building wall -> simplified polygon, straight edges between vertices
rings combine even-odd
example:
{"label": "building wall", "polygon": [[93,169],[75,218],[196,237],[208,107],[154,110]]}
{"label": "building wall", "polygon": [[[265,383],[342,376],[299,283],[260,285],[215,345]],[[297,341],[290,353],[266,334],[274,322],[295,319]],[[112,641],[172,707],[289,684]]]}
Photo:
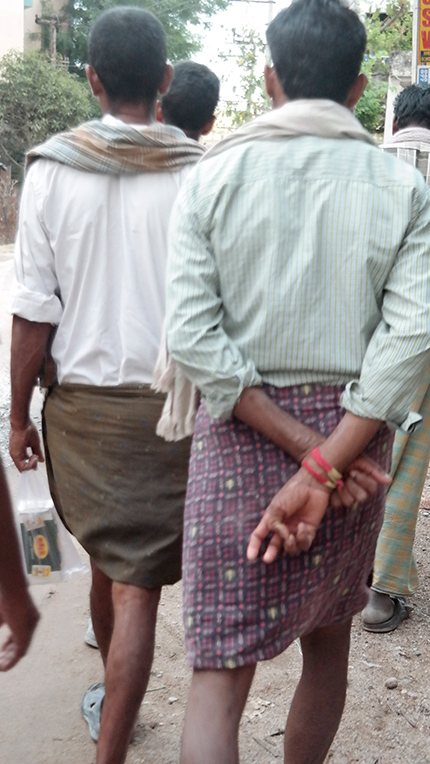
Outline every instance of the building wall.
{"label": "building wall", "polygon": [[0,57],[9,51],[15,49],[23,51],[24,37],[24,0],[0,0]]}

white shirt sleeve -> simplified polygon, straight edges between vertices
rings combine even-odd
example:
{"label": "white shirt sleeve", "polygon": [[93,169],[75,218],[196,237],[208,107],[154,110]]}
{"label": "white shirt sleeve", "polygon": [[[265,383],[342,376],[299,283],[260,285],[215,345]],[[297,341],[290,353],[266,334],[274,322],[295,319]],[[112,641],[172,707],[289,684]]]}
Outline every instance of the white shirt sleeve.
{"label": "white shirt sleeve", "polygon": [[41,188],[38,179],[43,171],[43,162],[39,159],[30,169],[25,181],[21,197],[18,232],[15,248],[15,279],[11,307],[11,313],[30,321],[58,325],[62,316],[63,310],[58,282],[55,271],[55,261],[48,234],[43,222],[43,208]]}

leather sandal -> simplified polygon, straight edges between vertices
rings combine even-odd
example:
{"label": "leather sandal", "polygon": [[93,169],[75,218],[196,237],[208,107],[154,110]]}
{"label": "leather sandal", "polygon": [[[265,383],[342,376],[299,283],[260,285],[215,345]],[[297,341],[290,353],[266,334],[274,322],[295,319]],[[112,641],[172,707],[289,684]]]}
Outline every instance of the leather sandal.
{"label": "leather sandal", "polygon": [[362,624],[364,629],[369,632],[378,633],[387,633],[395,630],[403,620],[409,619],[408,618],[413,609],[412,607],[404,598],[390,595],[394,608],[392,616],[388,619],[384,621],[373,623],[367,621],[363,619]]}

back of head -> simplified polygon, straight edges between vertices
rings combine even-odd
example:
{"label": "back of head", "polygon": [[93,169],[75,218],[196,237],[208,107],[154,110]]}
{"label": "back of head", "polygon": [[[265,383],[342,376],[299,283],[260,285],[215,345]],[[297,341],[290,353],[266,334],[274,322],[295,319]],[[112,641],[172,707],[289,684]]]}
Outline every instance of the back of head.
{"label": "back of head", "polygon": [[165,34],[162,25],[152,13],[135,7],[119,6],[102,13],[96,21],[91,31],[89,41],[89,62],[95,70],[111,102],[131,103],[150,102],[155,100],[165,72],[167,55]]}
{"label": "back of head", "polygon": [[423,87],[416,85],[412,85],[407,87],[399,93],[394,103],[394,116],[397,123],[397,128],[402,129],[413,126],[422,127],[430,130],[430,87],[427,86]]}
{"label": "back of head", "polygon": [[277,15],[267,29],[267,40],[276,73],[285,94],[290,100],[301,99],[329,99],[342,104],[345,103],[349,90],[359,74],[366,44],[366,33],[363,25],[355,12],[346,7],[338,0],[295,0],[292,4]]}
{"label": "back of head", "polygon": [[197,133],[204,128],[213,116],[219,98],[220,82],[217,76],[206,66],[190,61],[184,61],[175,65],[171,84],[168,93],[162,97],[161,104],[164,123],[180,128],[185,132]]}

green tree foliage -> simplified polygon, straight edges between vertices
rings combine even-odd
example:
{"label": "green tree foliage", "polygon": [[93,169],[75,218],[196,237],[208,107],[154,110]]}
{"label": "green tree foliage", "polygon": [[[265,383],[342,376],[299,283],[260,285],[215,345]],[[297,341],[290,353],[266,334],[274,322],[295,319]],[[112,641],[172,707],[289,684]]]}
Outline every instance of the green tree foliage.
{"label": "green tree foliage", "polygon": [[369,79],[369,83],[356,108],[356,115],[365,128],[371,132],[377,132],[383,129],[389,70],[389,55],[395,51],[412,49],[412,15],[409,0],[397,0],[386,8],[386,17],[384,18],[380,10],[376,10],[366,21],[366,29],[368,38],[366,55],[363,70]]}
{"label": "green tree foliage", "polygon": [[98,104],[91,94],[88,86],[61,66],[53,66],[43,53],[37,52],[25,55],[14,52],[6,55],[0,59],[0,154],[3,162],[11,164],[17,174],[23,169],[26,151],[44,140],[50,135],[64,130],[99,115]]}
{"label": "green tree foliage", "polygon": [[193,28],[204,22],[204,19],[227,7],[230,0],[170,0],[66,0],[60,15],[60,29],[57,36],[57,49],[60,54],[68,59],[70,70],[83,76],[83,66],[87,61],[87,43],[90,27],[101,12],[114,6],[124,5],[141,7],[151,11],[160,19],[166,31],[169,57],[172,62],[188,58],[200,49],[200,40]]}
{"label": "green tree foliage", "polygon": [[233,47],[229,54],[219,55],[222,60],[232,59],[240,77],[240,84],[233,87],[234,99],[226,101],[224,114],[231,126],[235,128],[267,111],[270,107],[270,100],[266,93],[263,71],[265,44],[257,32],[251,29],[244,29],[238,33],[237,30],[233,29]]}

